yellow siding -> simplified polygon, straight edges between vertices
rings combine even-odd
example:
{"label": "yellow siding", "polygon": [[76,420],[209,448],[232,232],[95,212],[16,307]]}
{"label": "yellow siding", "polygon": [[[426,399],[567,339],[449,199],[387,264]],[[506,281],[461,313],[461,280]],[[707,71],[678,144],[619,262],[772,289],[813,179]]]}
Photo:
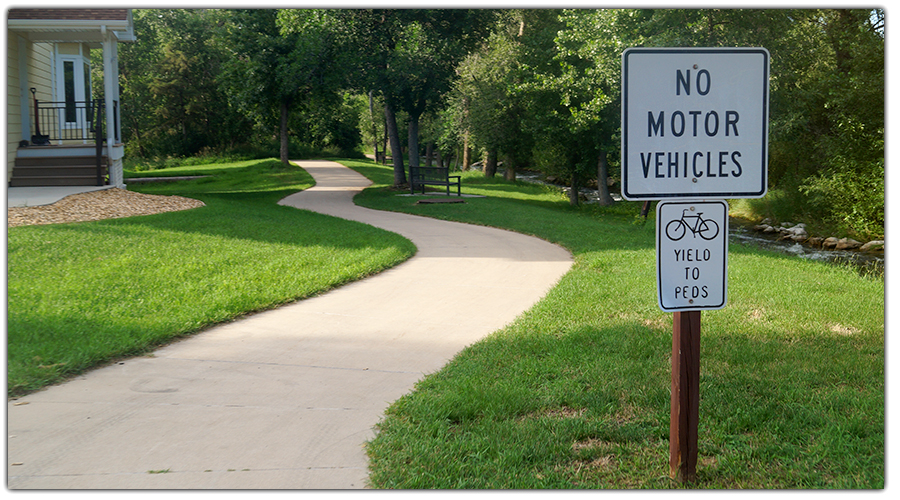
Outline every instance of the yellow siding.
{"label": "yellow siding", "polygon": [[[36,88],[38,100],[52,101],[53,91],[53,44],[47,43],[34,43],[28,42],[11,31],[7,31],[7,137],[8,142],[7,151],[7,182],[11,177],[19,142],[30,137],[23,138],[21,126],[23,118],[30,122],[31,109],[21,110],[19,49],[19,44],[24,42],[27,59],[27,88]],[[26,91],[27,103],[33,103],[31,92]]]}
{"label": "yellow siding", "polygon": [[53,90],[52,76],[53,44],[47,43],[39,43],[35,44],[30,44],[28,76],[29,80],[29,87],[35,87],[37,90],[37,96],[38,100],[49,101],[53,101],[52,88]]}
{"label": "yellow siding", "polygon": [[19,84],[18,55],[18,36],[8,31],[7,40],[7,132],[8,137],[7,158],[7,182],[11,177],[18,144],[21,139],[21,113]]}
{"label": "yellow siding", "polygon": [[58,43],[57,46],[57,50],[59,54],[66,55],[80,55],[80,48],[78,43]]}

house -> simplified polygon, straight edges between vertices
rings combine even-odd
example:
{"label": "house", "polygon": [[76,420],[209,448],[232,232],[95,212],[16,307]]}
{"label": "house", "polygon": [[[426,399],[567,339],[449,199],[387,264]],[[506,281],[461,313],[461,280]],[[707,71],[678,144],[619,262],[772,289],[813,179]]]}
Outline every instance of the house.
{"label": "house", "polygon": [[[135,41],[131,9],[18,9],[7,10],[7,179],[10,186],[103,186],[124,187],[123,166],[124,147],[121,138],[117,43]],[[92,50],[102,55],[102,82],[92,82]],[[103,89],[97,96],[91,89]]]}

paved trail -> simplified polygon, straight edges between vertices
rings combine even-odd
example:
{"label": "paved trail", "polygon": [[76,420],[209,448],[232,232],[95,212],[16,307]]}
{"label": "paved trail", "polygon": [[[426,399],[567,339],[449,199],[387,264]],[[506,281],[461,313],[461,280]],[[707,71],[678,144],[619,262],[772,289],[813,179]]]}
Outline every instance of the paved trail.
{"label": "paved trail", "polygon": [[48,489],[346,489],[366,487],[367,463],[362,443],[374,436],[372,428],[390,403],[411,390],[416,381],[440,368],[459,350],[510,322],[542,297],[572,265],[567,251],[541,240],[505,231],[360,208],[352,204],[352,196],[370,183],[364,177],[334,162],[297,162],[316,178],[316,187],[287,197],[279,203],[363,222],[401,234],[413,241],[419,250],[411,260],[381,274],[316,297],[220,326],[156,351],[152,356],[140,357],[94,371],[69,382],[8,403],[8,487]]}

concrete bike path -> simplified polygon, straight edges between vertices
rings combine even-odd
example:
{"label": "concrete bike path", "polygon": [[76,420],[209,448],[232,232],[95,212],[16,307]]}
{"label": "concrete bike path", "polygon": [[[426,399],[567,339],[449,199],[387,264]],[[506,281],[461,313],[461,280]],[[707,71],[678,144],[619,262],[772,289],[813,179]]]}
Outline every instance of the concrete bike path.
{"label": "concrete bike path", "polygon": [[316,178],[316,187],[281,200],[283,204],[359,221],[399,233],[416,243],[418,253],[406,262],[381,274],[315,297],[219,326],[155,351],[151,356],[129,359],[8,403],[7,487],[11,489],[349,489],[366,487],[367,461],[363,448],[386,407],[411,389],[424,375],[438,370],[461,349],[500,328],[538,301],[571,266],[571,255],[553,244],[512,232],[366,209],[352,205],[352,196],[369,184],[367,179],[335,162],[297,162]]}

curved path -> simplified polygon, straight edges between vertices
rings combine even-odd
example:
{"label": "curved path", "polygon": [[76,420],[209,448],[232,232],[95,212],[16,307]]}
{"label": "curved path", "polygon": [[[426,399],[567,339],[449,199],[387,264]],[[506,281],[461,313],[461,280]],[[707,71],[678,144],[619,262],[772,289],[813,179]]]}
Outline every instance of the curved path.
{"label": "curved path", "polygon": [[129,359],[8,404],[8,488],[145,489],[341,489],[366,487],[367,461],[363,447],[386,408],[426,374],[437,370],[461,349],[501,327],[539,300],[572,265],[568,252],[547,242],[512,232],[366,209],[352,205],[352,196],[369,184],[369,180],[334,162],[298,162],[316,178],[316,187],[281,200],[282,204],[360,221],[395,232],[412,240],[419,249],[413,259],[383,273],[324,294],[214,328],[156,351],[152,356]]}

